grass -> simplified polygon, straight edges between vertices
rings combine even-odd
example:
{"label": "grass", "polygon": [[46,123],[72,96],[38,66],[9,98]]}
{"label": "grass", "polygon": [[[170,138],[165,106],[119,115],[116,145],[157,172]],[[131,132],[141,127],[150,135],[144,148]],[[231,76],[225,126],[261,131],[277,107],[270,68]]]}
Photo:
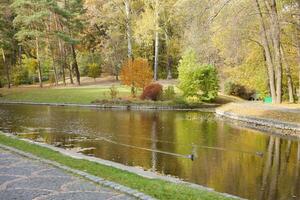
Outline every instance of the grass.
{"label": "grass", "polygon": [[[185,109],[201,108],[214,107],[218,104],[224,104],[237,100],[223,95],[219,95],[215,102],[211,104],[202,102],[195,103],[187,102],[182,98],[180,91],[176,88],[176,96],[173,100],[163,101],[142,101],[138,98],[134,99],[131,99],[131,88],[127,86],[115,86],[118,91],[117,97],[126,100],[116,101],[111,100],[110,91],[110,86],[101,85],[97,85],[97,87],[85,87],[63,88],[42,88],[24,87],[16,88],[16,87],[9,89],[5,88],[1,88],[0,91],[1,96],[0,101],[7,102],[50,103],[59,103],[82,104],[92,104],[121,105],[136,105],[159,106],[172,106]],[[138,96],[140,95],[141,91],[139,91]]]}
{"label": "grass", "polygon": [[[189,103],[185,102],[181,97],[177,97],[173,100],[169,101],[142,101],[138,99],[130,99],[131,91],[130,87],[124,86],[116,86],[118,93],[118,98],[129,99],[131,100],[127,101],[112,101],[110,94],[110,86],[100,86],[93,88],[14,88],[8,89],[4,88],[0,89],[0,93],[3,97],[0,97],[0,101],[13,102],[22,102],[45,103],[61,103],[84,104],[92,104],[93,101],[98,104],[119,105],[125,105],[130,104],[139,105],[162,106],[175,106],[181,108],[196,108],[210,106],[201,102],[197,103]],[[139,90],[138,94],[139,96],[140,92]]]}
{"label": "grass", "polygon": [[174,200],[178,199],[182,200],[186,199],[193,200],[195,199],[200,200],[225,200],[230,198],[222,196],[223,195],[217,193],[199,189],[192,188],[185,185],[180,184],[176,184],[161,180],[155,179],[149,179],[139,176],[135,174],[124,171],[111,167],[106,166],[93,162],[85,160],[72,158],[50,149],[33,144],[17,139],[0,134],[0,143],[7,146],[13,147],[22,151],[27,152],[42,158],[54,161],[77,170],[81,170],[96,176],[104,178],[108,180],[116,182],[144,193],[154,197],[158,199],[170,199]]}
{"label": "grass", "polygon": [[[92,88],[22,88],[0,89],[0,93],[4,96],[0,98],[1,101],[31,102],[38,103],[70,103],[85,104],[89,104],[96,99],[100,100],[105,99],[110,99],[109,91],[109,87],[103,86],[104,87]],[[126,97],[130,96],[130,88],[123,86],[118,86],[119,97]]]}

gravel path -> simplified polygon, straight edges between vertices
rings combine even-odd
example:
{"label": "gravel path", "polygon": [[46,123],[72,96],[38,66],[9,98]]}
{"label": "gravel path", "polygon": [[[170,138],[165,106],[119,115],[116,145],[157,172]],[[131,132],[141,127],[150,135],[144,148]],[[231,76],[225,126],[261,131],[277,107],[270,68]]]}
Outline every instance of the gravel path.
{"label": "gravel path", "polygon": [[244,108],[254,109],[269,110],[285,112],[296,113],[300,114],[300,105],[294,104],[288,105],[282,104],[280,105],[266,104],[254,102],[242,102],[234,105],[239,105]]}
{"label": "gravel path", "polygon": [[20,156],[0,149],[0,200],[70,200],[96,200],[108,199],[112,200],[116,199],[124,200],[135,199],[132,197],[121,193],[108,188],[103,187],[67,173],[62,170],[49,165]]}

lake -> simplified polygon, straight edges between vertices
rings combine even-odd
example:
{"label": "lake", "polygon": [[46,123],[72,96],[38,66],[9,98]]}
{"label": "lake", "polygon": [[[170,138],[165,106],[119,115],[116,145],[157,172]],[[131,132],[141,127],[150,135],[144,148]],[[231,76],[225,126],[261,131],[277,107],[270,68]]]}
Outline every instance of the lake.
{"label": "lake", "polygon": [[219,119],[212,113],[208,113],[192,111],[127,111],[72,107],[33,106],[27,105],[0,105],[0,130],[34,140],[70,150],[132,166],[137,166],[163,174],[175,176],[187,181],[212,188],[220,192],[224,192],[246,198],[263,200],[268,199],[300,199],[300,139],[285,137],[281,137],[267,133],[240,127],[237,124]]}

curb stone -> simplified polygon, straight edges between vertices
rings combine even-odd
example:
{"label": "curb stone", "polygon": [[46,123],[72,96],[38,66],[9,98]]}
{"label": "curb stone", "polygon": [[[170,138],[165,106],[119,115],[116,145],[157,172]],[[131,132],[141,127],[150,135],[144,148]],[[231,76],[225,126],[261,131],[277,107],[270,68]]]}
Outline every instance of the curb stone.
{"label": "curb stone", "polygon": [[66,171],[85,178],[86,179],[104,186],[109,187],[115,190],[132,196],[138,199],[145,200],[156,200],[156,199],[152,197],[133,189],[124,186],[117,183],[106,180],[103,179],[81,171],[80,170],[76,170],[60,164],[56,162],[37,157],[37,156],[21,151],[17,149],[0,144],[0,148],[4,149],[28,158],[30,159],[39,161],[53,166],[62,169]]}

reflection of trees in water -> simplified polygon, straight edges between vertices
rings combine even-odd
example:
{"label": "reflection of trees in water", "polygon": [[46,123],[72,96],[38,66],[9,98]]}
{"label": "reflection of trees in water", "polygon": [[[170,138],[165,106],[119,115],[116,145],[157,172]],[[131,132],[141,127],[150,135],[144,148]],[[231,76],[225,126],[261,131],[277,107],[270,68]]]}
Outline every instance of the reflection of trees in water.
{"label": "reflection of trees in water", "polygon": [[276,139],[272,136],[271,136],[269,141],[267,153],[266,158],[266,160],[263,172],[263,176],[261,189],[260,198],[258,198],[262,200],[264,199],[264,195],[265,193],[266,187],[268,183],[267,181],[270,169],[272,165],[273,148],[275,140]]}
{"label": "reflection of trees in water", "polygon": [[[281,152],[281,147],[283,143],[279,137],[270,136],[268,147],[266,155],[262,177],[261,190],[259,195],[259,199],[263,200],[267,199],[271,200],[275,199],[279,199],[279,190],[281,189],[279,186],[279,177],[283,178],[288,175],[288,165],[291,155],[292,142],[288,141],[286,146],[286,150]],[[297,157],[296,164],[294,168],[294,179],[291,185],[291,193],[294,199],[299,195],[299,181],[300,159],[300,141],[296,144],[297,146]]]}
{"label": "reflection of trees in water", "polygon": [[273,162],[271,175],[270,188],[269,197],[268,199],[272,200],[276,199],[277,194],[278,178],[280,166],[280,145],[281,143],[280,138],[276,138],[275,141],[275,152],[273,156]]}
{"label": "reflection of trees in water", "polygon": [[[162,154],[155,151],[156,150],[161,150],[167,152],[174,152],[174,144],[170,143],[165,143],[161,141],[165,141],[172,142],[173,140],[174,123],[175,117],[173,112],[160,113],[158,112],[153,112],[146,120],[149,125],[151,126],[149,128],[151,139],[150,138],[151,145],[150,149],[155,150],[151,152],[151,160],[150,158],[151,166],[151,170],[153,171],[157,171],[164,172],[165,174],[165,170],[168,170],[171,160],[169,159],[177,159],[172,156]],[[141,115],[143,115],[142,112]]]}
{"label": "reflection of trees in water", "polygon": [[300,179],[299,175],[300,167],[300,141],[298,142],[297,155],[297,160],[295,170],[295,175],[294,175],[295,177],[294,182],[292,188],[292,192],[293,198],[294,198],[298,197],[299,199],[300,193],[299,194],[300,187],[299,189],[300,185]]}
{"label": "reflection of trees in water", "polygon": [[[151,136],[152,142],[151,149],[156,150],[157,148],[157,122],[158,118],[157,113],[154,113],[152,119],[153,117],[151,131]],[[152,154],[151,161],[152,171],[156,171],[157,167],[157,153],[153,151],[152,150]]]}

